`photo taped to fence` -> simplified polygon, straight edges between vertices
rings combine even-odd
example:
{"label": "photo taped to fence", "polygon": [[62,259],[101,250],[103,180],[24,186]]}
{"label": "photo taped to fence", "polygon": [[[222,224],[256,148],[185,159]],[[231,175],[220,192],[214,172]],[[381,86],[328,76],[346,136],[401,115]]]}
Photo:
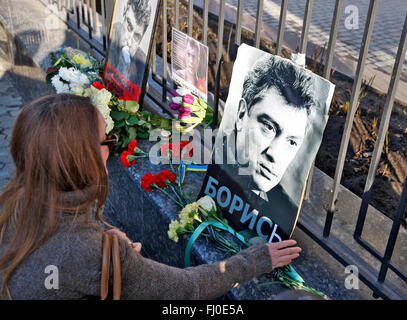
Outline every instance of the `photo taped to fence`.
{"label": "photo taped to fence", "polygon": [[148,74],[148,66],[153,34],[154,34],[157,14],[160,4],[160,0],[116,0],[115,3],[110,31],[110,39],[105,66],[104,77],[107,86],[116,93],[119,97],[123,97],[127,100],[131,100],[141,102]]}
{"label": "photo taped to fence", "polygon": [[172,52],[171,57],[172,77],[175,82],[189,89],[195,94],[206,101],[207,99],[208,60],[208,47],[184,33],[172,27]]}

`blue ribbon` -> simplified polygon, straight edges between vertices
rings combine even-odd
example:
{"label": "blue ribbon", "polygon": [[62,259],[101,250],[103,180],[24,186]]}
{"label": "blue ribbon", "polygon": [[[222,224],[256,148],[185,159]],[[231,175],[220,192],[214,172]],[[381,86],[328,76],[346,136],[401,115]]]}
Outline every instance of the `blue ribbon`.
{"label": "blue ribbon", "polygon": [[190,258],[192,246],[193,244],[201,234],[205,228],[209,226],[213,226],[224,230],[227,231],[238,238],[240,241],[247,245],[247,243],[242,235],[234,231],[232,228],[221,223],[216,221],[205,221],[207,222],[202,222],[195,230],[191,236],[186,247],[184,259],[184,264],[185,268],[190,266]]}

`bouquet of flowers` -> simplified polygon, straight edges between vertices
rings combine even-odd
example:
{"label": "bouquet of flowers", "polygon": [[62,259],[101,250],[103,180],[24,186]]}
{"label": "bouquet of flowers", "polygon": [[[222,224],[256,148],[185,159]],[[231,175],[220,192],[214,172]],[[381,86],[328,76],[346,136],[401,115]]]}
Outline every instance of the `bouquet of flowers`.
{"label": "bouquet of flowers", "polygon": [[199,124],[205,124],[205,128],[210,125],[213,121],[213,117],[214,111],[202,98],[195,96],[188,90],[182,87],[179,87],[175,90],[171,90],[170,92],[172,96],[171,101],[168,103],[171,109],[178,112],[178,120],[182,123],[177,123],[176,128],[181,132],[188,132]]}
{"label": "bouquet of flowers", "polygon": [[147,111],[139,111],[139,104],[125,96],[117,96],[106,87],[102,78],[102,74],[104,65],[104,61],[98,61],[90,55],[78,49],[67,47],[59,50],[50,54],[50,56],[53,66],[47,70],[46,80],[53,85],[57,93],[69,93],[82,96],[90,97],[92,103],[97,107],[104,117],[107,125],[106,129],[106,133],[112,132],[119,136],[118,152],[124,150],[135,138],[147,139],[152,128],[160,127],[170,129],[170,120],[162,118]]}

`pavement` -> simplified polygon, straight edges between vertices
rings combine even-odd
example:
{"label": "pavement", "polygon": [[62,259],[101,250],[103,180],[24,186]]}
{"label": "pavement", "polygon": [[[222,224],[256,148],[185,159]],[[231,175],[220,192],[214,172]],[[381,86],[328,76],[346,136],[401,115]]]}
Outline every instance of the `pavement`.
{"label": "pavement", "polygon": [[13,85],[9,73],[8,75],[0,63],[0,97],[1,95],[0,104],[0,190],[2,190],[10,179],[10,174],[14,169],[13,161],[9,152],[9,148],[12,126],[22,104],[22,99],[17,90]]}

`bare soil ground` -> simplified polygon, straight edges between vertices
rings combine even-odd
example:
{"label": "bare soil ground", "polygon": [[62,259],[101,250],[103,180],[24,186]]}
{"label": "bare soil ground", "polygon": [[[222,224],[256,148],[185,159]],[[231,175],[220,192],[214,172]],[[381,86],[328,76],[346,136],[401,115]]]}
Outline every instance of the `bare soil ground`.
{"label": "bare soil ground", "polygon": [[[400,198],[403,185],[407,177],[407,106],[395,104],[393,110],[389,128],[375,180],[370,204],[389,217],[394,218]],[[363,86],[366,95],[362,98],[354,119],[349,146],[347,151],[341,184],[359,196],[362,196],[380,123],[381,116],[386,97],[375,92],[368,86],[369,79],[365,79]],[[346,117],[347,107],[351,98],[351,92],[353,81],[333,71],[330,81],[336,85],[334,95],[330,109],[330,116],[324,134],[321,146],[316,158],[316,166],[331,177],[334,177],[340,145]],[[234,26],[225,21],[223,36],[223,49],[221,69],[219,95],[222,100],[226,102],[236,50],[234,43],[235,35]],[[217,17],[209,14],[208,31],[209,62],[208,79],[208,90],[215,93],[215,87],[217,35]],[[323,67],[323,48],[316,48],[316,54],[314,58],[307,62],[307,67],[320,75]],[[192,36],[198,40],[202,39],[203,23],[201,10],[195,10]],[[187,33],[187,9],[185,5],[180,4],[179,30]],[[156,34],[157,52],[162,57],[162,17],[160,16]],[[260,43],[260,49],[271,53],[275,53],[275,43],[263,38]],[[240,42],[254,45],[254,35],[243,28]],[[174,20],[172,3],[170,0],[167,21],[169,25],[174,26]],[[171,28],[168,28],[167,38],[168,58],[169,64],[171,55]],[[282,54],[285,58],[290,58],[291,52],[283,47]],[[403,226],[407,226],[407,221],[404,217]]]}

